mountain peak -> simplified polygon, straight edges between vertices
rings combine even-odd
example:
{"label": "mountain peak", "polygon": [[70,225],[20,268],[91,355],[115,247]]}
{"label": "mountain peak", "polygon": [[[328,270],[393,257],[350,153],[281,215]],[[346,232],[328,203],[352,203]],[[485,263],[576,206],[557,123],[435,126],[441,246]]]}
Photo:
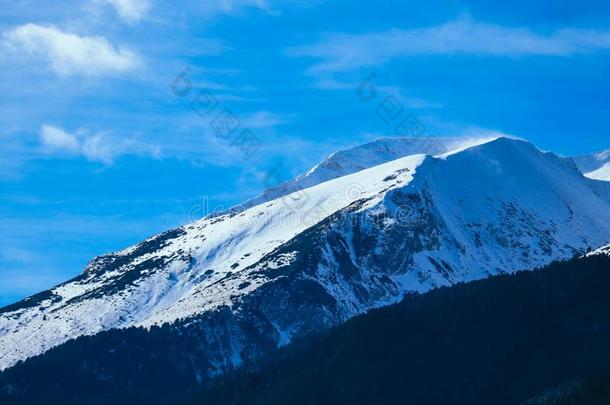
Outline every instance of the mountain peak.
{"label": "mountain peak", "polygon": [[351,174],[394,160],[407,156],[420,154],[429,155],[440,155],[455,150],[462,150],[495,139],[488,137],[380,137],[370,142],[347,149],[334,152],[304,174],[265,190],[262,194],[239,205],[240,209],[252,207],[289,194],[333,179]]}

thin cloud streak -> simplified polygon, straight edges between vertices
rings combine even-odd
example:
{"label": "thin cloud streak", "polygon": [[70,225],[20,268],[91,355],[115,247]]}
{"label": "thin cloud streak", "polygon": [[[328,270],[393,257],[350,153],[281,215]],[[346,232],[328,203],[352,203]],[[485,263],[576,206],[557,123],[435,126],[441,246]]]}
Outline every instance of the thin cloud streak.
{"label": "thin cloud streak", "polygon": [[99,132],[93,134],[86,130],[80,129],[74,133],[70,133],[61,128],[47,124],[42,124],[40,132],[40,140],[44,151],[49,154],[62,154],[82,156],[91,161],[103,163],[107,165],[112,164],[115,158],[124,155],[144,155],[156,158],[160,155],[160,148],[143,144],[135,139],[125,138],[120,138],[108,133]]}
{"label": "thin cloud streak", "polygon": [[558,56],[565,57],[573,55],[606,50],[610,50],[610,31],[601,31],[564,28],[549,34],[541,34],[524,27],[510,27],[489,23],[475,21],[468,16],[463,16],[454,21],[431,27],[405,30],[397,29],[381,32],[362,34],[328,33],[324,35],[322,40],[313,44],[288,48],[287,54],[294,57],[308,57],[323,60],[310,69],[310,73],[315,74],[350,70],[368,66],[378,66],[396,58],[417,55],[480,55],[517,57],[524,56]]}

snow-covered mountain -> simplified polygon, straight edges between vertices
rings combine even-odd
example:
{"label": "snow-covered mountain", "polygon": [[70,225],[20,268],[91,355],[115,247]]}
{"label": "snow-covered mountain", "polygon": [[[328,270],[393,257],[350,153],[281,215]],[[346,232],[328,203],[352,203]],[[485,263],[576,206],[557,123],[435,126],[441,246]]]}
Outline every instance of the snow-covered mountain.
{"label": "snow-covered mountain", "polygon": [[266,181],[270,187],[262,194],[240,204],[238,209],[249,208],[294,192],[314,186],[327,181],[354,173],[403,157],[419,154],[436,155],[477,145],[493,139],[492,138],[454,137],[421,137],[417,138],[403,137],[390,137],[388,138],[380,138],[368,143],[349,149],[333,153],[306,173],[288,181],[281,181],[280,174],[269,173],[269,177]]}
{"label": "snow-covered mountain", "polygon": [[[544,153],[525,141],[500,138],[491,140],[457,141],[452,146],[437,146],[426,154],[413,154],[408,142],[380,141],[343,153],[334,155],[291,184],[259,198],[264,202],[170,230],[124,250],[95,258],[77,278],[0,310],[0,370],[76,337],[95,334],[106,329],[169,324],[198,330],[197,338],[206,352],[206,363],[197,366],[210,376],[262,355],[300,335],[330,327],[367,310],[396,302],[407,292],[421,291],[500,273],[533,268],[610,243],[610,183],[585,178],[571,160]],[[411,144],[423,152],[420,141]]]}
{"label": "snow-covered mountain", "polygon": [[578,167],[585,176],[590,178],[599,180],[610,181],[610,150],[594,154],[578,156],[573,158]]}

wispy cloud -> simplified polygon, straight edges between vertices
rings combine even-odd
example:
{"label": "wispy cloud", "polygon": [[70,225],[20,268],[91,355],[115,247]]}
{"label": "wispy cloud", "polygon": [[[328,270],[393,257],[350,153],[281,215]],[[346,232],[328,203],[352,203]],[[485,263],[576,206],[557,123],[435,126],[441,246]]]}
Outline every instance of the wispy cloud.
{"label": "wispy cloud", "polygon": [[147,14],[151,7],[151,2],[148,0],[97,0],[101,4],[106,4],[113,7],[121,19],[127,23],[132,24],[139,21]]}
{"label": "wispy cloud", "polygon": [[[402,106],[414,109],[424,109],[441,108],[444,106],[440,103],[416,97],[406,95],[407,91],[403,88],[398,86],[382,85],[377,85],[376,89],[387,96],[394,96]],[[312,85],[313,88],[324,90],[347,91],[354,91],[360,86],[361,82],[339,81],[330,75],[324,74],[315,78],[315,81]]]}
{"label": "wispy cloud", "polygon": [[311,68],[311,73],[319,73],[349,70],[365,66],[379,66],[395,58],[413,55],[445,55],[458,54],[471,55],[516,56],[538,55],[549,56],[564,56],[610,49],[610,31],[601,31],[565,28],[547,34],[539,33],[525,27],[511,27],[475,21],[468,16],[462,16],[456,20],[432,27],[412,29],[393,29],[388,31],[362,34],[328,33],[318,42],[308,45],[288,48],[287,54],[297,57],[311,57],[322,61]]}
{"label": "wispy cloud", "polygon": [[4,32],[4,43],[7,49],[45,60],[50,63],[52,71],[61,76],[81,75],[94,76],[126,72],[137,68],[141,63],[140,59],[134,52],[127,48],[114,46],[106,38],[99,36],[81,36],[77,34],[62,31],[54,25],[41,25],[29,23]]}
{"label": "wispy cloud", "polygon": [[272,10],[267,0],[209,0],[204,2],[201,6],[203,13],[207,16],[228,15],[235,14],[246,8],[254,8],[268,11]]}
{"label": "wispy cloud", "polygon": [[147,145],[134,139],[118,137],[110,133],[92,133],[84,129],[80,129],[74,133],[70,133],[63,129],[49,124],[43,124],[40,130],[40,140],[45,152],[55,154],[80,155],[91,161],[100,162],[106,164],[112,164],[114,159],[122,155],[146,155],[156,157],[161,153],[159,148]]}
{"label": "wispy cloud", "polygon": [[290,122],[289,118],[278,114],[263,110],[246,116],[242,120],[242,125],[247,128],[258,129],[274,128],[278,126],[286,124]]}

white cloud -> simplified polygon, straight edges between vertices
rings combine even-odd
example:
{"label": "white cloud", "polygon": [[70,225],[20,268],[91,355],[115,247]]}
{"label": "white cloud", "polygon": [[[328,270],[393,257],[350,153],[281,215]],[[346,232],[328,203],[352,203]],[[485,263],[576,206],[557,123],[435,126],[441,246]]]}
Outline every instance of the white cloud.
{"label": "white cloud", "polygon": [[79,148],[79,142],[75,136],[59,128],[44,124],[41,128],[40,134],[42,143],[50,149],[66,150],[71,151],[77,151]]}
{"label": "white cloud", "polygon": [[138,56],[129,49],[112,45],[106,38],[98,36],[81,36],[72,33],[64,32],[52,25],[45,26],[29,23],[15,28],[4,33],[5,44],[11,49],[24,52],[30,55],[46,59],[51,64],[51,68],[57,75],[66,76],[78,74],[92,76],[125,72],[136,68],[140,63]]}
{"label": "white cloud", "polygon": [[81,129],[74,133],[70,133],[61,128],[47,124],[41,126],[40,135],[40,140],[45,151],[50,154],[62,154],[76,156],[82,156],[91,161],[100,162],[108,165],[113,163],[114,159],[123,155],[142,155],[156,157],[160,156],[160,148],[147,145],[134,139],[122,138],[116,136],[109,133],[90,133],[89,131]]}
{"label": "white cloud", "polygon": [[351,34],[337,33],[325,34],[322,41],[310,45],[288,48],[287,53],[293,56],[305,56],[323,60],[311,69],[312,73],[330,72],[348,70],[360,67],[381,65],[394,58],[412,55],[443,55],[460,54],[506,56],[525,56],[530,55],[563,56],[610,49],[610,32],[564,28],[546,35],[521,27],[507,27],[495,24],[474,21],[469,16],[463,16],[454,21],[431,27],[405,30],[397,29],[376,33],[360,34]]}
{"label": "white cloud", "polygon": [[110,5],[114,8],[121,19],[128,23],[133,23],[137,22],[143,18],[147,13],[150,10],[151,4],[149,0],[101,0],[105,3]]}

